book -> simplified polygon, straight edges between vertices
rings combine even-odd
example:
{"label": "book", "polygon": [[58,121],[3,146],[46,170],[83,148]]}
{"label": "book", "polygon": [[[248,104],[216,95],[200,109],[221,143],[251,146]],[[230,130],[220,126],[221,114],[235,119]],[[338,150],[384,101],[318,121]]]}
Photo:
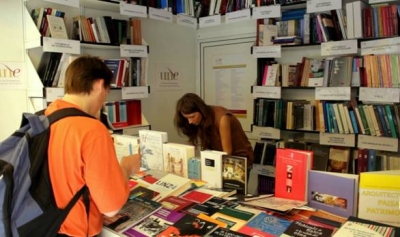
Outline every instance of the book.
{"label": "book", "polygon": [[313,163],[313,151],[305,151],[293,149],[277,149],[276,162],[275,190],[275,196],[277,197],[290,199],[303,201],[307,200],[307,188],[308,172],[311,168]]}
{"label": "book", "polygon": [[152,199],[153,199],[158,196],[159,193],[142,186],[138,185],[137,186],[133,188],[130,192],[129,197],[129,199],[132,199],[139,196],[143,198]]}
{"label": "book", "polygon": [[218,228],[216,229],[207,236],[212,237],[250,237],[250,235],[248,235],[231,230],[224,228]]}
{"label": "book", "polygon": [[218,225],[214,223],[204,220],[196,216],[186,214],[181,218],[177,222],[170,226],[159,234],[158,233],[157,237],[168,237],[173,236],[177,237],[182,236],[200,237],[205,236],[212,231],[218,227]]}
{"label": "book", "polygon": [[148,186],[148,189],[155,191],[159,193],[160,194],[153,199],[153,200],[158,201],[163,199],[169,196],[178,196],[189,189],[191,186],[191,180],[183,177],[172,174],[168,174],[158,180],[154,183]]}
{"label": "book", "polygon": [[247,158],[238,156],[228,155],[222,155],[222,187],[225,189],[236,189],[238,194],[243,194],[243,195],[247,194]]}
{"label": "book", "polygon": [[378,222],[394,226],[400,227],[400,213],[399,208],[400,186],[400,170],[392,170],[388,171],[362,172],[360,175],[359,202],[358,211],[358,217],[361,218]]}
{"label": "book", "polygon": [[332,236],[334,237],[355,236],[381,237],[393,237],[395,233],[393,227],[389,227],[379,226],[371,224],[360,223],[360,222],[347,221],[344,225],[343,224],[339,230]]}
{"label": "book", "polygon": [[164,167],[163,162],[163,144],[168,142],[168,136],[166,132],[150,130],[139,130],[140,146],[140,153],[142,158],[141,163],[141,167],[145,169],[163,170]]}
{"label": "book", "polygon": [[[334,214],[346,217],[357,215],[358,199],[358,192],[359,180],[358,175],[319,171],[309,170],[308,189],[308,206],[318,209],[321,209]],[[340,189],[332,189],[328,184],[334,184],[340,186]]]}
{"label": "book", "polygon": [[223,222],[227,224],[227,228],[236,231],[246,224],[254,215],[255,214],[247,211],[237,209],[230,207],[224,207],[212,215],[210,216],[215,219]]}
{"label": "book", "polygon": [[206,186],[216,188],[222,188],[222,156],[227,154],[224,152],[208,150],[204,150],[206,151],[201,151],[200,155],[201,163],[201,179],[206,182],[207,182]]}
{"label": "book", "polygon": [[126,202],[122,208],[115,217],[104,217],[104,226],[105,226],[119,233],[121,233],[128,228],[138,223],[156,211],[161,208],[161,204],[156,202],[149,199],[138,196]]}
{"label": "book", "polygon": [[210,194],[206,193],[196,190],[192,190],[185,193],[180,196],[181,197],[188,200],[198,203],[203,203],[208,200],[212,198],[213,196]]}
{"label": "book", "polygon": [[279,236],[282,237],[316,237],[321,236],[319,237],[331,236],[334,230],[329,228],[321,227],[323,226],[311,225],[313,224],[297,221],[293,221],[284,232]]}
{"label": "book", "polygon": [[51,37],[53,38],[64,39],[68,39],[67,31],[65,25],[64,19],[63,18],[52,15],[48,15],[46,16],[48,24],[48,25],[50,32]]}
{"label": "book", "polygon": [[123,234],[129,237],[137,237],[154,236],[165,230],[167,228],[175,223],[184,216],[184,214],[169,209],[161,208],[140,223],[124,231]]}
{"label": "book", "polygon": [[258,208],[270,209],[273,210],[281,212],[286,212],[293,209],[294,208],[298,208],[302,207],[307,204],[307,201],[302,201],[289,199],[281,198],[273,196],[274,197],[269,197],[257,199],[245,202],[240,202],[244,205],[252,206]]}
{"label": "book", "polygon": [[176,143],[164,143],[163,146],[164,168],[163,170],[168,173],[171,173],[188,178],[189,176],[188,171],[189,159],[195,156],[195,147],[191,145],[180,144]]}
{"label": "book", "polygon": [[196,203],[192,201],[179,197],[171,196],[169,196],[159,201],[162,205],[164,208],[176,211],[183,211],[195,205]]}
{"label": "book", "polygon": [[256,216],[247,223],[241,228],[237,232],[245,234],[252,236],[269,237],[274,236],[279,236],[288,228],[291,223],[290,221],[262,212]]}

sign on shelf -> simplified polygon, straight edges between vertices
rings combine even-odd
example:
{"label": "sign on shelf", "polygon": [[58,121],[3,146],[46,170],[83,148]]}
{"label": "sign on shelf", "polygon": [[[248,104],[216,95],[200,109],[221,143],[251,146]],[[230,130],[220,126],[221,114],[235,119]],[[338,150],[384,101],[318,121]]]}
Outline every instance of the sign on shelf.
{"label": "sign on shelf", "polygon": [[360,101],[375,102],[396,103],[400,102],[400,88],[378,88],[360,87],[359,99]]}
{"label": "sign on shelf", "polygon": [[79,0],[43,0],[47,2],[55,3],[68,6],[79,8],[80,6]]}
{"label": "sign on shelf", "polygon": [[138,17],[147,18],[147,7],[145,6],[130,4],[129,4],[122,1],[119,3],[120,7],[120,14],[123,15],[135,17]]}
{"label": "sign on shelf", "polygon": [[251,19],[251,14],[250,9],[246,9],[242,10],[226,13],[225,18],[225,23],[233,23],[247,20]]}
{"label": "sign on shelf", "polygon": [[355,145],[355,134],[349,134],[329,133],[325,133],[321,132],[320,135],[320,144],[325,145],[343,146],[346,147],[354,147]]}
{"label": "sign on shelf", "polygon": [[270,127],[265,127],[253,126],[253,132],[256,137],[261,138],[276,139],[280,139],[280,129],[278,129]]}
{"label": "sign on shelf", "polygon": [[148,55],[148,50],[147,45],[125,45],[121,44],[120,47],[120,53],[121,57],[147,57]]}
{"label": "sign on shelf", "polygon": [[279,5],[271,5],[269,6],[255,7],[253,8],[252,19],[275,18],[280,18],[281,16],[281,6]]}
{"label": "sign on shelf", "polygon": [[138,87],[122,87],[122,98],[123,100],[128,99],[136,99],[147,98],[148,96],[148,87],[146,86],[142,86]]}
{"label": "sign on shelf", "polygon": [[253,86],[253,98],[263,98],[280,99],[281,97],[281,87],[277,87],[261,86]]}
{"label": "sign on shelf", "polygon": [[378,54],[399,54],[400,52],[400,37],[396,37],[394,38],[380,39],[376,40],[361,42],[361,55]]}
{"label": "sign on shelf", "polygon": [[149,18],[152,19],[167,22],[172,23],[173,21],[173,16],[172,12],[166,11],[168,10],[154,8],[150,7],[149,10]]}
{"label": "sign on shelf", "polygon": [[214,15],[212,16],[208,16],[199,18],[199,28],[211,27],[212,26],[217,26],[221,24],[221,16],[219,15]]}
{"label": "sign on shelf", "polygon": [[281,56],[281,45],[274,45],[270,46],[254,46],[253,49],[253,57],[256,58],[280,58]]}
{"label": "sign on shelf", "polygon": [[342,9],[342,0],[308,0],[307,3],[307,13],[313,13],[329,11],[338,9]]}
{"label": "sign on shelf", "polygon": [[351,98],[351,87],[316,87],[315,90],[315,99],[318,100],[345,100],[349,101]]}
{"label": "sign on shelf", "polygon": [[196,29],[198,25],[197,23],[197,19],[193,17],[181,14],[178,14],[177,17],[177,24],[183,26],[191,27]]}
{"label": "sign on shelf", "polygon": [[63,97],[64,95],[64,88],[48,87],[46,89],[45,87],[46,93],[46,100],[47,102],[51,102],[55,101],[55,100]]}
{"label": "sign on shelf", "polygon": [[359,148],[374,149],[384,151],[398,152],[398,149],[399,141],[397,138],[383,137],[379,137],[364,135],[359,135],[358,138],[358,143],[357,147]]}
{"label": "sign on shelf", "polygon": [[345,40],[343,41],[337,41],[323,42],[321,45],[321,55],[324,56],[346,55],[351,54],[357,54],[358,52],[357,40]]}
{"label": "sign on shelf", "polygon": [[76,54],[80,54],[80,41],[76,40],[62,39],[53,38],[49,37],[43,37],[43,51],[46,52],[56,52],[63,53]]}

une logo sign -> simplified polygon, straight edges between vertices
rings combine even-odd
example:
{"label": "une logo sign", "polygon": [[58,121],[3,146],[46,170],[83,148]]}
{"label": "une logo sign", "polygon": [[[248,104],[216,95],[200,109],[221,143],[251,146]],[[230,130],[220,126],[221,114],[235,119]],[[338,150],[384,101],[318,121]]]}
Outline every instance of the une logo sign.
{"label": "une logo sign", "polygon": [[163,80],[178,80],[179,72],[174,72],[168,67],[167,66],[168,71],[160,72],[160,79]]}
{"label": "une logo sign", "polygon": [[20,76],[21,69],[19,68],[13,69],[7,65],[3,63],[0,63],[0,78],[16,78]]}

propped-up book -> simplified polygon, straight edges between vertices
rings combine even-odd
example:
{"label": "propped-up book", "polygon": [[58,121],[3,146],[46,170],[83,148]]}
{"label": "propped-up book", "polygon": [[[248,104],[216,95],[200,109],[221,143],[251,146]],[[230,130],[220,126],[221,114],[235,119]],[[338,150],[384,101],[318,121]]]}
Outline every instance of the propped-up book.
{"label": "propped-up book", "polygon": [[163,159],[163,144],[168,142],[168,135],[166,132],[150,130],[139,130],[140,146],[140,154],[142,158],[141,163],[141,167],[145,169],[156,170],[164,170]]}
{"label": "propped-up book", "polygon": [[285,198],[294,200],[305,201],[307,200],[307,192],[308,172],[311,168],[313,164],[313,152],[293,149],[277,149],[276,157],[276,161],[275,192],[275,196],[281,198]]}
{"label": "propped-up book", "polygon": [[184,214],[176,211],[170,210],[162,208],[151,215],[140,223],[124,231],[123,234],[129,237],[139,237],[154,236],[165,230],[167,228],[175,223],[184,216]]}
{"label": "propped-up book", "polygon": [[291,223],[291,222],[282,218],[275,216],[270,215],[264,212],[262,212],[252,219],[237,231],[240,233],[246,234],[251,236],[268,237],[278,236],[282,234],[288,227]]}
{"label": "propped-up book", "polygon": [[121,233],[127,229],[135,225],[161,208],[161,204],[146,198],[138,197],[129,200],[122,208],[114,217],[105,217],[103,224],[110,229],[116,232]]}
{"label": "propped-up book", "polygon": [[400,191],[400,170],[391,170],[387,171],[367,172],[361,172],[360,177],[359,202],[358,217],[361,218],[375,221],[394,226],[400,227],[400,211],[399,207]]}
{"label": "propped-up book", "polygon": [[222,155],[222,187],[226,189],[236,189],[238,194],[247,195],[247,158],[245,157],[229,155]]}
{"label": "propped-up book", "polygon": [[[318,209],[321,209],[331,213],[345,217],[353,216],[357,215],[358,197],[358,193],[359,179],[358,175],[330,172],[318,171],[310,170],[308,180],[308,206]],[[341,188],[333,188],[328,184],[333,184]]]}
{"label": "propped-up book", "polygon": [[176,143],[164,143],[163,146],[164,171],[168,173],[172,173],[180,176],[188,178],[189,177],[188,173],[188,169],[189,159],[195,157],[195,147],[191,145],[180,144]]}
{"label": "propped-up book", "polygon": [[200,237],[206,236],[217,228],[219,228],[217,224],[207,221],[195,216],[189,214],[185,214],[182,218],[159,234],[156,236],[158,237],[183,236]]}
{"label": "propped-up book", "polygon": [[222,188],[222,156],[227,154],[224,152],[217,151],[211,150],[204,150],[206,151],[201,151],[200,160],[201,158],[201,179],[206,182],[207,182],[206,186],[214,188]]}
{"label": "propped-up book", "polygon": [[118,134],[112,134],[112,136],[117,157],[119,161],[125,156],[128,156],[139,153],[139,137],[137,136],[133,136]]}
{"label": "propped-up book", "polygon": [[153,200],[157,201],[161,200],[169,196],[178,196],[185,192],[186,191],[191,187],[191,181],[190,179],[179,176],[172,174],[167,174],[167,175],[163,177],[147,187],[149,189],[157,192],[160,194]]}

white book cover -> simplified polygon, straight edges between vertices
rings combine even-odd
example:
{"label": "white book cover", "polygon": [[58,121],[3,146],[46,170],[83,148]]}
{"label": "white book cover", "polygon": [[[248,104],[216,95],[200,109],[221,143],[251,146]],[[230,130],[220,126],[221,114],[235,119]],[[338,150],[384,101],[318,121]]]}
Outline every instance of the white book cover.
{"label": "white book cover", "polygon": [[135,136],[116,134],[112,134],[112,138],[113,138],[116,155],[119,161],[120,161],[122,157],[127,156],[133,155],[134,154],[138,154],[139,150],[139,136]]}
{"label": "white book cover", "polygon": [[63,18],[54,16],[52,15],[47,15],[48,25],[50,32],[52,38],[64,39],[68,39],[68,37],[65,25],[64,20]]}
{"label": "white book cover", "polygon": [[189,159],[195,156],[195,147],[191,145],[180,144],[176,143],[164,143],[163,146],[164,169],[165,172],[175,174],[184,177],[188,178],[188,164]]}
{"label": "white book cover", "polygon": [[204,150],[206,151],[201,151],[201,156],[200,154],[201,162],[201,179],[206,182],[207,182],[206,186],[214,188],[222,188],[222,156],[226,154],[225,152],[216,151],[208,150]]}
{"label": "white book cover", "polygon": [[147,187],[149,189],[155,191],[159,193],[153,200],[158,201],[163,199],[169,196],[178,196],[184,192],[191,187],[191,180],[187,178],[178,176],[173,174],[167,174],[167,175],[163,177]]}
{"label": "white book cover", "polygon": [[167,132],[158,131],[150,130],[139,130],[140,146],[140,153],[142,158],[141,163],[141,167],[148,170],[157,170],[162,171],[164,166],[163,163],[163,144],[168,142],[168,137]]}

